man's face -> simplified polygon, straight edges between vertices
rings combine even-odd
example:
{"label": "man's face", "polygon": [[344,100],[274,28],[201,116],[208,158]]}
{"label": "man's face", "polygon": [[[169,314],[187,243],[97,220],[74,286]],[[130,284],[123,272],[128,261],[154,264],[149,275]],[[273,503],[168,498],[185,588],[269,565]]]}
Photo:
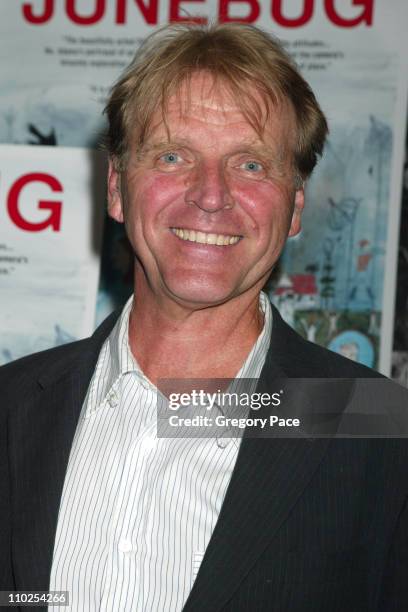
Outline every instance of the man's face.
{"label": "man's face", "polygon": [[[157,112],[142,148],[131,147],[126,170],[120,176],[111,165],[109,176],[109,213],[116,220],[125,223],[128,236],[144,272],[136,271],[158,298],[166,296],[181,304],[199,307],[219,304],[248,292],[258,293],[278,258],[288,235],[293,236],[299,232],[304,198],[303,189],[295,189],[293,154],[295,128],[292,112],[287,108],[271,108],[262,138],[250,124],[222,84],[214,88],[212,76],[198,72],[192,79],[189,90],[185,84],[177,95],[170,98],[164,123],[161,110]],[[261,104],[262,98],[253,90]]]}

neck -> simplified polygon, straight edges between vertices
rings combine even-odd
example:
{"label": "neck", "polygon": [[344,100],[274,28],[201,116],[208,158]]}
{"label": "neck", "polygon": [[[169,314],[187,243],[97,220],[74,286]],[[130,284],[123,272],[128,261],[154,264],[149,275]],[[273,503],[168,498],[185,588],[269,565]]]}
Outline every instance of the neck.
{"label": "neck", "polygon": [[129,340],[130,348],[146,376],[156,385],[159,378],[233,378],[238,372],[263,328],[263,315],[259,307],[259,290],[239,296],[219,305],[195,309],[187,308],[166,299],[158,300],[149,290],[143,291],[136,287],[129,323]]}

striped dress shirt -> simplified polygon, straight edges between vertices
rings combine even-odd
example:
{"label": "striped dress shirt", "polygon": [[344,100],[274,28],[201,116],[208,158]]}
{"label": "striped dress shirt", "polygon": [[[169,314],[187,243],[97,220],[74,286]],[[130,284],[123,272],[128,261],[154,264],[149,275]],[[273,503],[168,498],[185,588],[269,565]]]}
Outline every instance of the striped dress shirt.
{"label": "striped dress shirt", "polygon": [[[132,354],[128,342],[129,313],[133,302],[130,298],[110,335],[103,345],[82,409],[71,451],[60,504],[50,581],[50,590],[68,590],[70,595],[70,609],[83,612],[105,611],[166,612],[180,612],[190,592],[206,549],[214,529],[236,460],[240,443],[239,438],[156,438],[157,388],[146,378]],[[260,307],[264,314],[264,327],[236,378],[259,378],[269,346],[272,326],[272,312],[267,296],[261,292]]]}

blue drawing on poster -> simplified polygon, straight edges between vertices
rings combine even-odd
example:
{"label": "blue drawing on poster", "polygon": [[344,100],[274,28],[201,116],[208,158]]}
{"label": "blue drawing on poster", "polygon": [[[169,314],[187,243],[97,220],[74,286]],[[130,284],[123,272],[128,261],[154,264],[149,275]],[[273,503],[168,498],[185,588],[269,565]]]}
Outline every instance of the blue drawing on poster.
{"label": "blue drawing on poster", "polygon": [[367,336],[355,330],[348,330],[341,333],[331,340],[328,346],[329,349],[348,358],[361,363],[369,367],[373,367],[375,354],[373,345]]}

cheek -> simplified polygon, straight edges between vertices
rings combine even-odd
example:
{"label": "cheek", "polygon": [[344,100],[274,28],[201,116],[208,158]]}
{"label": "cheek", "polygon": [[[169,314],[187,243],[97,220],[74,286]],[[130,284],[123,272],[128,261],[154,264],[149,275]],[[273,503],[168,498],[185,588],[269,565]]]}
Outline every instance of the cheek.
{"label": "cheek", "polygon": [[255,232],[259,232],[259,237],[264,237],[267,232],[285,232],[289,231],[290,224],[294,203],[294,194],[291,194],[288,189],[282,188],[278,186],[264,183],[254,184],[245,183],[236,190],[236,200],[245,211],[250,220],[250,224]]}
{"label": "cheek", "polygon": [[183,181],[178,177],[166,175],[167,174],[151,176],[147,173],[139,180],[134,180],[132,185],[128,192],[126,200],[125,212],[127,219],[132,225],[139,224],[146,226],[160,219],[165,213],[169,204],[173,202],[182,200],[185,189]]}
{"label": "cheek", "polygon": [[144,203],[149,205],[149,210],[155,211],[159,211],[163,209],[163,207],[175,200],[181,199],[185,191],[185,182],[183,178],[179,176],[164,174],[163,174],[152,177],[147,177],[143,184],[142,190]]}

